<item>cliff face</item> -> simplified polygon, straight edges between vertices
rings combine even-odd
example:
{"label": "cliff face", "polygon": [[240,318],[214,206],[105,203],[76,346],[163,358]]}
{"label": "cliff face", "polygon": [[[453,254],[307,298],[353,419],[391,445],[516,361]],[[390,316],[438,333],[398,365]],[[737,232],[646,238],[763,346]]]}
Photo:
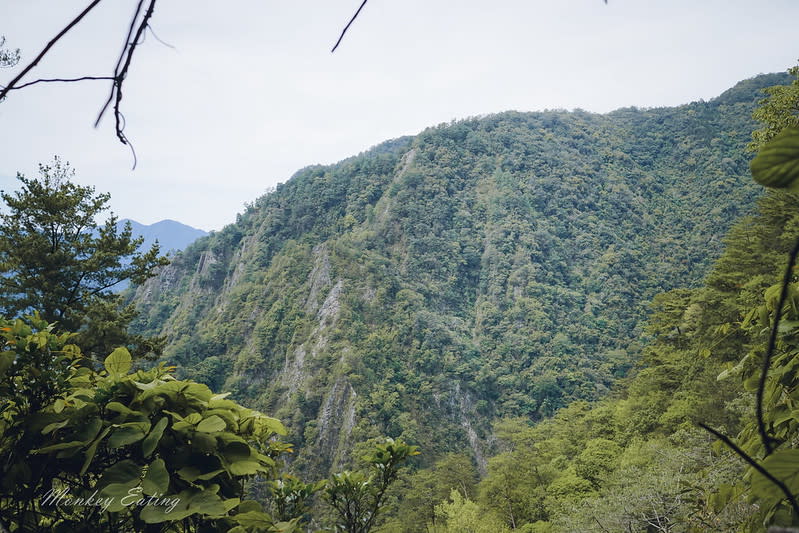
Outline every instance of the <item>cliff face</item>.
{"label": "cliff face", "polygon": [[786,81],[776,74],[748,80],[715,100],[671,108],[646,110],[624,109],[603,116],[582,112],[505,113],[438,126],[413,137],[387,142],[363,154],[328,167],[309,167],[249,207],[236,223],[193,244],[155,278],[137,289],[135,299],[142,312],[141,331],[168,334],[167,358],[189,376],[234,393],[238,400],[283,418],[300,450],[294,467],[322,472],[345,463],[353,444],[382,433],[422,445],[431,461],[438,452],[469,449],[480,465],[491,448],[491,421],[498,416],[544,417],[571,400],[598,398],[634,362],[647,302],[661,290],[698,284],[721,249],[721,239],[734,220],[752,209],[757,188],[750,184],[745,146],[753,126],[749,117],[760,88]]}

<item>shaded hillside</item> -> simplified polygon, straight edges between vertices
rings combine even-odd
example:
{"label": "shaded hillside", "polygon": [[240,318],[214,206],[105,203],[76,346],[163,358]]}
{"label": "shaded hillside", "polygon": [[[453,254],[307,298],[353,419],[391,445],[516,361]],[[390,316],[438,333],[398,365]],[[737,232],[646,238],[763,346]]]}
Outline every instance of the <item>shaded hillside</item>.
{"label": "shaded hillside", "polygon": [[143,332],[168,334],[167,358],[191,377],[233,392],[242,402],[268,411],[285,420],[300,451],[297,466],[320,471],[344,460],[351,443],[385,432],[419,444],[430,461],[439,452],[469,448],[480,464],[490,443],[490,421],[497,416],[545,417],[575,399],[598,399],[635,358],[649,299],[666,289],[698,285],[721,250],[723,236],[736,218],[751,211],[758,190],[749,182],[746,147],[753,125],[750,116],[761,87],[786,82],[785,75],[768,75],[745,81],[713,101],[651,110],[623,109],[604,115],[581,112],[504,113],[432,127],[415,137],[394,140],[335,165],[308,167],[248,208],[234,224],[193,244],[156,278],[136,291]]}

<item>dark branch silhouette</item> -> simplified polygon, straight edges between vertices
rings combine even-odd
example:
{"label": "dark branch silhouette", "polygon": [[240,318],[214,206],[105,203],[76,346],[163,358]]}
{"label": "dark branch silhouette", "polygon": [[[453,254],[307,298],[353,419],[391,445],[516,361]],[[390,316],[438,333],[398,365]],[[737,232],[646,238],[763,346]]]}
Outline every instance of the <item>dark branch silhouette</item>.
{"label": "dark branch silhouette", "polygon": [[754,459],[745,452],[734,443],[725,435],[702,423],[697,424],[718,438],[728,447],[738,455],[758,472],[764,476],[781,490],[793,509],[795,516],[799,516],[799,503],[786,485],[767,470]]}
{"label": "dark branch silhouette", "polygon": [[136,48],[143,42],[149,21],[153,14],[157,0],[150,0],[148,7],[141,20],[139,20],[145,0],[139,0],[131,22],[123,49],[118,59],[114,72],[112,87],[108,98],[101,109],[95,122],[96,128],[99,124],[112,101],[114,102],[113,109],[116,135],[122,144],[129,146],[134,159],[133,168],[135,169],[137,160],[135,152],[129,140],[124,133],[125,120],[120,108],[123,95],[123,85],[132,61]]}
{"label": "dark branch silhouette", "polygon": [[765,448],[765,455],[767,456],[771,454],[773,450],[772,444],[776,440],[768,434],[763,417],[763,404],[765,387],[772,358],[776,347],[776,343],[783,307],[786,302],[796,260],[799,253],[799,240],[797,240],[790,254],[788,264],[784,276],[779,300],[775,310],[774,322],[771,329],[767,351],[764,357],[756,398],[756,414],[758,429],[762,442]]}
{"label": "dark branch silhouette", "polygon": [[[109,81],[115,79],[110,76],[83,76],[76,78],[51,78],[39,79],[12,87],[8,90],[17,90],[41,83],[46,83],[63,82],[67,83],[94,80]],[[4,88],[1,84],[0,88]]]}
{"label": "dark branch silhouette", "polygon": [[34,68],[38,65],[38,64],[56,43],[77,24],[93,9],[102,1],[100,0],[93,0],[83,11],[64,28],[52,39],[48,43],[42,51],[7,85],[0,92],[0,102],[7,96],[8,92],[14,88],[18,82]]}
{"label": "dark branch silhouette", "polygon": [[334,46],[331,51],[331,53],[335,52],[335,51],[343,39],[346,33],[355,20],[359,15],[361,11],[366,4],[368,0],[363,0],[363,1],[355,13],[347,24],[344,28]]}

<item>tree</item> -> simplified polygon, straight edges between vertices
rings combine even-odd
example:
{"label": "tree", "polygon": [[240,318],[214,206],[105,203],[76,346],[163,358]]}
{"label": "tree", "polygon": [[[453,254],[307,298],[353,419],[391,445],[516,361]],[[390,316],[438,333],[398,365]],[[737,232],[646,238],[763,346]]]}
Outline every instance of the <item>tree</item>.
{"label": "tree", "polygon": [[112,214],[100,227],[95,219],[106,209],[110,194],[96,194],[93,187],[80,186],[70,181],[75,173],[68,164],[56,158],[51,165],[40,165],[40,179],[32,179],[17,175],[23,187],[17,192],[0,194],[8,209],[0,217],[0,308],[5,316],[18,316],[33,309],[39,310],[43,319],[56,325],[60,330],[79,332],[79,344],[89,353],[106,353],[118,345],[129,345],[139,356],[158,347],[158,342],[127,334],[127,326],[136,315],[132,306],[121,308],[119,296],[112,292],[113,287],[126,279],[138,284],[154,275],[156,268],[169,262],[160,256],[157,243],[145,252],[137,251],[143,240],[133,238],[129,223],[120,231],[117,227],[117,218]]}
{"label": "tree", "polygon": [[0,319],[0,525],[0,531],[57,532],[120,531],[174,532],[217,531],[288,533],[295,530],[296,520],[279,522],[263,511],[258,501],[244,500],[248,481],[258,474],[272,479],[277,473],[279,457],[291,448],[274,438],[287,432],[278,420],[242,406],[198,383],[176,380],[171,369],[161,364],[151,369],[132,372],[132,358],[125,348],[116,349],[105,359],[103,371],[97,372],[81,364],[82,354],[77,346],[69,344],[70,333],[58,335],[37,315],[11,321]]}
{"label": "tree", "polygon": [[371,473],[346,471],[334,474],[328,482],[323,495],[328,504],[333,508],[336,514],[335,531],[349,533],[369,533],[375,525],[378,514],[385,502],[386,491],[397,480],[400,467],[411,457],[419,454],[417,446],[409,445],[399,439],[395,440],[388,438],[385,443],[375,445],[373,450],[364,458],[370,467]]}
{"label": "tree", "polygon": [[0,36],[0,68],[6,68],[15,66],[18,62],[20,58],[20,53],[19,49],[11,50],[4,48],[5,40],[5,36]]}

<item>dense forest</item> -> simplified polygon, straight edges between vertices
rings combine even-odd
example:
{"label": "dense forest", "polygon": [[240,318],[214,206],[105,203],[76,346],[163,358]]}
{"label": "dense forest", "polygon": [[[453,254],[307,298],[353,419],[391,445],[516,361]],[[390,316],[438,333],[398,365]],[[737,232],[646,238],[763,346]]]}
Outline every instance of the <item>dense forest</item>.
{"label": "dense forest", "polygon": [[440,453],[470,451],[482,470],[493,446],[492,420],[509,416],[539,420],[574,401],[600,399],[637,359],[650,299],[664,290],[698,286],[723,248],[723,236],[738,217],[752,212],[759,189],[749,178],[747,146],[754,124],[751,115],[762,88],[788,80],[784,75],[767,75],[743,82],[712,101],[652,110],[623,109],[604,116],[581,112],[506,113],[433,127],[418,136],[392,141],[331,167],[310,167],[256,202],[232,225],[194,245],[136,293],[143,332],[168,335],[165,357],[188,377],[233,393],[236,398],[278,416],[290,428],[292,440],[301,450],[296,468],[321,474],[342,463],[352,443],[384,433],[402,436],[428,450],[427,462]]}
{"label": "dense forest", "polygon": [[[498,522],[513,528],[539,521],[581,531],[618,525],[567,524],[560,491],[622,520],[602,492],[603,487],[625,504],[631,500],[602,483],[620,460],[650,472],[640,491],[665,480],[678,458],[665,437],[681,429],[698,451],[709,450],[708,439],[694,424],[705,415],[732,431],[738,427],[724,406],[734,398],[738,383],[714,381],[721,362],[739,359],[742,333],[733,325],[775,277],[790,235],[778,236],[789,209],[769,196],[762,201],[758,217],[750,220],[760,188],[750,179],[747,147],[756,124],[751,116],[764,87],[791,83],[787,75],[765,75],[742,82],[712,101],[658,109],[623,109],[602,116],[585,112],[505,113],[434,126],[415,137],[393,140],[331,167],[309,167],[249,206],[236,223],[198,242],[135,293],[142,332],[167,335],[166,360],[176,364],[184,376],[233,393],[236,399],[283,419],[298,450],[291,470],[316,477],[347,465],[355,444],[384,434],[401,437],[424,450],[396,510],[401,530],[424,530],[453,486],[438,486],[434,496],[421,492],[443,461],[462,461],[461,498],[478,498],[496,514]],[[719,461],[718,476],[738,476],[735,460],[692,458],[691,475],[712,487],[721,482],[698,473],[712,460]],[[679,507],[688,504],[679,479],[672,481]],[[609,391],[632,370],[633,381]],[[638,473],[616,472],[616,484]],[[742,302],[737,291],[752,277]],[[590,468],[579,461],[599,461]]]}
{"label": "dense forest", "polygon": [[[130,226],[71,221],[64,208],[97,212],[109,198],[69,184],[69,172],[58,162],[41,168],[42,181],[22,177],[23,191],[2,197],[12,210],[0,223],[1,304],[8,319],[0,322],[0,400],[0,528],[16,531],[187,531],[470,532],[762,531],[769,525],[799,525],[796,389],[799,384],[799,293],[792,274],[799,231],[798,195],[787,188],[799,177],[799,69],[747,79],[710,101],[656,109],[625,108],[604,115],[579,111],[509,112],[457,121],[384,143],[335,165],[308,167],[249,205],[234,223],[197,241],[165,263],[156,245],[137,256]],[[36,503],[41,491],[63,488],[106,498],[102,513]],[[46,254],[46,267],[29,268],[37,252],[79,235],[86,225],[95,237],[78,237],[72,251]],[[132,491],[155,502],[132,511],[118,502]],[[135,284],[122,295],[105,291],[121,279]],[[40,304],[42,279],[54,287]]]}

